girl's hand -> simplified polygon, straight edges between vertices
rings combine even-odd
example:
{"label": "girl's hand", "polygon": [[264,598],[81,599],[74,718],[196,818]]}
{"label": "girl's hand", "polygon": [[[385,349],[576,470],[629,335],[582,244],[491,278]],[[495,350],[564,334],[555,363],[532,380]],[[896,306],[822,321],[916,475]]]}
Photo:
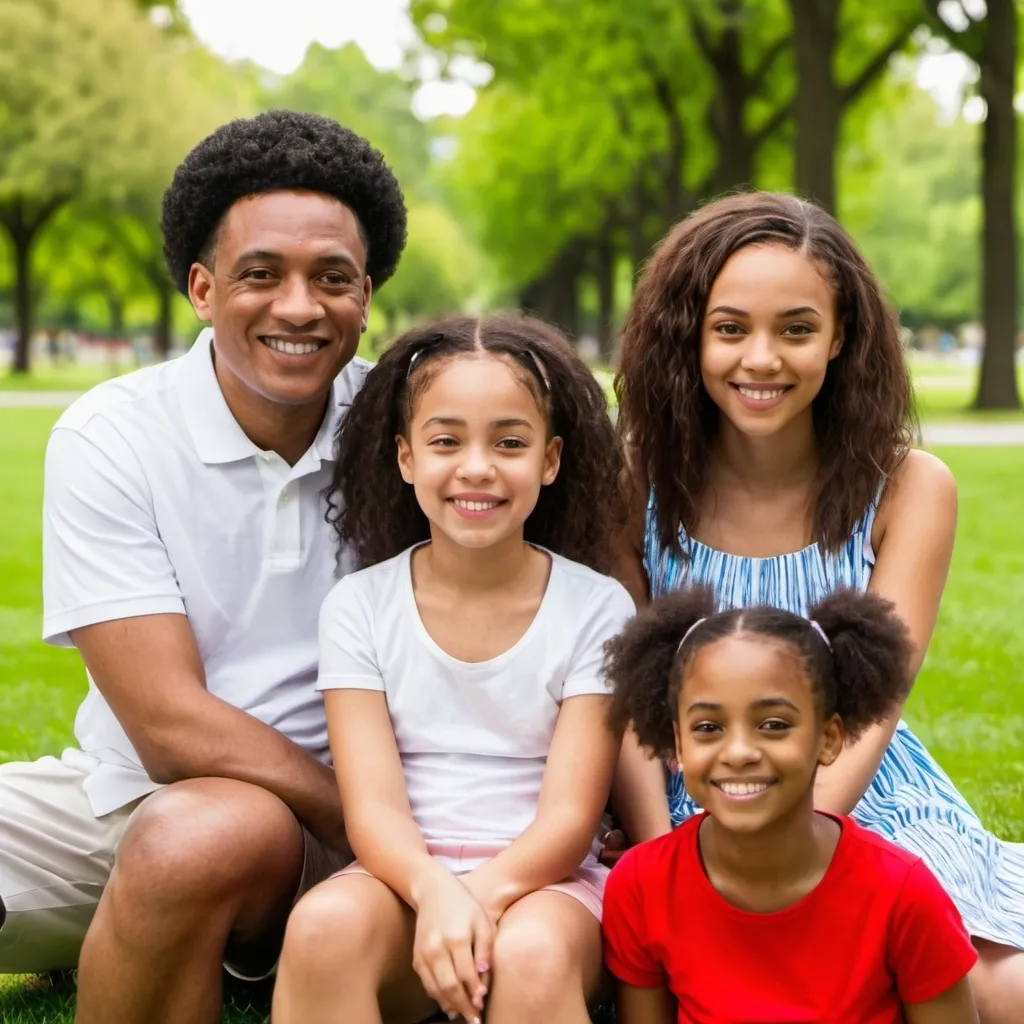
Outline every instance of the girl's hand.
{"label": "girl's hand", "polygon": [[418,902],[412,965],[426,992],[448,1016],[460,1015],[471,1024],[479,1024],[483,1011],[495,926],[467,887],[452,874],[438,879]]}

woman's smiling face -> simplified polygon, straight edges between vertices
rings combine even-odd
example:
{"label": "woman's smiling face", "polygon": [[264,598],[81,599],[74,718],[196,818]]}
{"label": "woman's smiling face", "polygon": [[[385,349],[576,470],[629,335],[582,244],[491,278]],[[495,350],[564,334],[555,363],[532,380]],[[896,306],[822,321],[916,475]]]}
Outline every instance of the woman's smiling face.
{"label": "woman's smiling face", "polygon": [[701,338],[701,371],[704,387],[725,418],[741,433],[753,436],[771,436],[801,415],[809,415],[811,404],[821,388],[830,361],[839,353],[843,326],[837,322],[834,290],[818,265],[800,252],[777,244],[742,248],[726,262],[709,292]]}

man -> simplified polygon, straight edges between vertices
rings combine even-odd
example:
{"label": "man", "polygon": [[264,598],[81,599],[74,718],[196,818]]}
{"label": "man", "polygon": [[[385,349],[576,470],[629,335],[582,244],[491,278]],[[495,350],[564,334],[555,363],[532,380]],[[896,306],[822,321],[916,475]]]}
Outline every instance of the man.
{"label": "man", "polygon": [[78,1021],[82,1024],[199,1024],[220,1019],[221,963],[243,979],[264,977],[273,969],[289,908],[300,893],[345,863],[347,851],[320,700],[315,690],[318,605],[344,567],[324,516],[336,428],[366,370],[354,357],[374,290],[393,273],[406,238],[402,191],[380,156],[366,141],[323,117],[278,111],[223,126],[187,155],[164,198],[163,227],[168,268],[202,320],[212,323],[184,358],[100,385],[70,407],[56,424],[47,449],[44,507],[44,639],[78,649],[89,672],[89,691],[75,721],[79,748],[35,763],[0,765],[0,972],[32,972],[79,966]]}

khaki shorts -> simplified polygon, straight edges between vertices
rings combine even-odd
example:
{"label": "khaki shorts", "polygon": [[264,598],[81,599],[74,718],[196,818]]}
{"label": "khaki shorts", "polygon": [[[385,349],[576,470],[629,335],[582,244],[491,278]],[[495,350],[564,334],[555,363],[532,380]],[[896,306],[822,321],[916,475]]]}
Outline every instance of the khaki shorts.
{"label": "khaki shorts", "polygon": [[[94,817],[82,785],[94,760],[78,750],[66,750],[62,758],[46,757],[34,762],[0,764],[0,895],[7,917],[0,931],[0,973],[37,973],[76,967],[81,945],[113,866],[119,841],[135,809],[146,797],[102,817]],[[297,897],[350,862],[350,858],[326,847],[304,829],[305,859]],[[245,980],[259,979],[225,963],[227,971]]]}

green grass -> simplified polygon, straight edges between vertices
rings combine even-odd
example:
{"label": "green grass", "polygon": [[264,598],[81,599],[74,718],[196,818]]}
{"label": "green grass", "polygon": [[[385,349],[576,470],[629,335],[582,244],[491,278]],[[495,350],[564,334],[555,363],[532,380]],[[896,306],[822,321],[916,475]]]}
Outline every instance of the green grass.
{"label": "green grass", "polygon": [[[950,448],[937,452],[952,468],[960,484],[961,514],[953,566],[934,641],[906,712],[909,721],[987,824],[1002,837],[1024,842],[1024,699],[1019,688],[1024,667],[1024,631],[1020,627],[1020,599],[1024,592],[1024,485],[1024,448]],[[39,639],[41,615],[40,574],[40,509],[43,454],[48,430],[58,414],[56,410],[0,409],[0,488],[6,497],[0,547],[0,760],[32,758],[57,751],[72,739],[72,715],[85,690],[84,676],[75,653],[46,648]],[[24,979],[0,979],[0,1024],[71,1024],[73,995],[68,988],[27,992]],[[232,1001],[224,1019],[231,1024],[253,1024],[265,1018],[265,1001],[247,1013],[241,992]]]}

